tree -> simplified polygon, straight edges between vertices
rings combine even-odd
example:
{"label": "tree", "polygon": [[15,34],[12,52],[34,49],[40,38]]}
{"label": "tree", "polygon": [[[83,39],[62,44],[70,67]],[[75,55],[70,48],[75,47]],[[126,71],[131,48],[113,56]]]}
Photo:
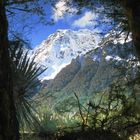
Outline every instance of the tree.
{"label": "tree", "polygon": [[[19,124],[17,119],[17,115],[15,103],[14,94],[14,82],[13,84],[14,76],[12,70],[12,60],[11,60],[9,51],[11,46],[8,38],[8,34],[9,26],[6,12],[7,8],[8,7],[12,5],[16,8],[17,5],[25,5],[27,6],[22,9],[20,9],[18,10],[25,11],[31,13],[38,13],[43,14],[40,12],[44,10],[40,9],[39,11],[39,5],[37,8],[37,2],[35,2],[32,0],[10,0],[4,1],[6,0],[0,0],[0,84],[1,82],[0,87],[0,139],[3,140],[19,140]],[[30,8],[26,5],[30,2],[32,2],[34,3],[36,8],[34,10],[34,6],[32,9],[28,10]]]}
{"label": "tree", "polygon": [[9,140],[9,139],[13,140],[17,140],[19,139],[18,124],[16,117],[15,107],[14,104],[13,97],[12,80],[10,62],[9,54],[8,47],[9,49],[8,31],[8,23],[6,15],[5,1],[3,0],[1,0],[0,3],[0,84],[1,82],[0,87],[0,139],[5,140]]}
{"label": "tree", "polygon": [[30,128],[35,124],[32,122],[36,122],[37,126],[38,124],[37,118],[35,116],[36,111],[35,110],[32,106],[32,98],[38,90],[40,85],[40,82],[37,77],[47,69],[43,69],[34,62],[35,57],[31,58],[28,56],[29,52],[24,50],[25,49],[21,46],[24,45],[20,40],[16,40],[18,41],[10,41],[10,52],[11,64],[13,79],[13,88],[14,104],[16,109],[16,113],[20,128],[25,127],[23,126],[27,124]]}
{"label": "tree", "polygon": [[139,59],[140,57],[140,25],[139,27],[140,23],[140,1],[132,0],[123,0],[122,2],[122,6],[123,6],[125,10],[125,14],[128,20],[128,22],[129,28],[132,33],[133,40],[134,46],[138,55]]}

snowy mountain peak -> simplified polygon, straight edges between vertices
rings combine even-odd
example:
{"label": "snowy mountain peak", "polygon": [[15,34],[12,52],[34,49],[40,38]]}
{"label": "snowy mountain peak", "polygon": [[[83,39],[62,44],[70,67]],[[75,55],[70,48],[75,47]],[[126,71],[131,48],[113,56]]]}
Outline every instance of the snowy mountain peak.
{"label": "snowy mountain peak", "polygon": [[95,48],[97,48],[100,41],[100,37],[98,35],[87,29],[83,29],[81,30],[76,31],[68,30],[57,30],[56,33],[53,34],[48,37],[48,39],[43,41],[39,46],[35,48],[32,55],[35,56],[36,56],[35,61],[36,62],[40,64],[41,66],[49,68],[41,75],[40,79],[42,80],[53,79],[60,71],[63,68],[72,62],[70,61],[78,56],[83,55]]}

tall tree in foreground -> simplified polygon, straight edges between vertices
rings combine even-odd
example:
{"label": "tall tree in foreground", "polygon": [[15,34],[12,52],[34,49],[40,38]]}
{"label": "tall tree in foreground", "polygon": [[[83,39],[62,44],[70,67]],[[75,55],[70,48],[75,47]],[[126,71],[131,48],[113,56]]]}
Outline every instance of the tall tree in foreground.
{"label": "tall tree in foreground", "polygon": [[0,139],[3,140],[17,140],[19,139],[18,124],[16,116],[16,112],[14,104],[13,95],[13,91],[12,78],[11,73],[12,73],[10,65],[9,51],[8,50],[9,46],[8,33],[8,23],[6,15],[5,0],[0,0]]}
{"label": "tall tree in foreground", "polygon": [[[17,119],[17,112],[16,107],[17,99],[15,99],[15,97],[14,90],[15,92],[14,85],[14,77],[12,67],[13,67],[12,62],[12,58],[11,60],[9,51],[11,46],[8,38],[9,32],[8,20],[7,13],[6,13],[9,8],[9,6],[13,6],[13,7],[17,8],[18,4],[19,6],[23,5],[25,7],[22,9],[19,8],[19,10],[31,13],[39,14],[39,13],[43,14],[42,13],[43,10],[37,5],[36,4],[38,3],[31,0],[0,0],[0,140],[19,140],[19,123]],[[30,8],[27,4],[31,2],[33,2],[34,5],[35,3],[34,7]],[[34,76],[36,75],[31,75],[33,79],[32,81],[33,81],[35,77]],[[27,84],[26,87],[28,88]]]}
{"label": "tall tree in foreground", "polygon": [[140,1],[136,0],[122,0],[122,6],[123,6],[125,10],[125,14],[128,20],[128,22],[129,28],[132,33],[133,40],[134,46],[138,55],[139,59],[140,59]]}

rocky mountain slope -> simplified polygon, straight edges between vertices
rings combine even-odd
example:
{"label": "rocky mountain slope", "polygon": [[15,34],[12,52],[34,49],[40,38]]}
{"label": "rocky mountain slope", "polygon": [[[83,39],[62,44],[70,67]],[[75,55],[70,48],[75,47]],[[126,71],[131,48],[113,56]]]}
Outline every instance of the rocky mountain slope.
{"label": "rocky mountain slope", "polygon": [[[50,104],[51,108],[52,108],[60,113],[65,113],[69,111],[75,111],[75,108],[77,108],[77,101],[74,94],[75,92],[78,96],[81,104],[86,105],[90,101],[96,96],[98,101],[100,99],[100,95],[109,89],[113,83],[118,84],[123,83],[122,86],[126,82],[136,77],[136,74],[139,69],[138,67],[139,63],[136,62],[135,52],[132,45],[131,38],[130,36],[125,43],[125,34],[117,37],[115,32],[112,32],[105,36],[105,37],[98,45],[98,47],[94,48],[86,53],[78,56],[72,59],[71,63],[65,67],[56,75],[54,79],[48,80],[44,80],[42,83],[42,90],[40,91],[40,95],[45,94],[46,99],[48,104]],[[130,84],[130,87],[127,87],[126,91],[128,95],[133,92],[133,84]],[[134,92],[136,93],[137,87]]]}
{"label": "rocky mountain slope", "polygon": [[41,66],[46,68],[47,66],[47,70],[41,75],[40,79],[43,80],[53,79],[66,65],[70,64],[72,59],[74,59],[78,56],[86,54],[88,52],[94,48],[97,48],[98,46],[99,40],[100,40],[98,35],[89,30],[85,29],[83,29],[78,31],[66,30],[59,30],[55,33],[49,36],[47,40],[43,41],[40,45],[33,50],[32,55],[32,56],[36,56],[35,61],[36,62],[40,64]]}
{"label": "rocky mountain slope", "polygon": [[[104,91],[110,87],[113,83],[119,80],[119,82],[126,81],[124,80],[134,79],[138,70],[139,63],[136,64],[135,59],[136,59],[131,40],[130,35],[125,42],[126,34],[121,34],[120,36],[116,36],[116,32],[112,31],[108,34],[100,41],[95,34],[88,30],[82,30],[77,32],[69,30],[64,31],[57,31],[57,33],[50,36],[48,40],[43,42],[34,52],[33,54],[36,55],[36,62],[39,62],[40,64],[48,67],[48,71],[41,77],[42,81],[42,90],[39,92],[49,96],[49,99],[51,106],[60,112],[67,111],[74,107],[73,105],[77,106],[75,98],[73,93],[77,93],[81,103],[85,103],[93,98],[93,96]],[[127,91],[131,92],[130,90]]]}
{"label": "rocky mountain slope", "polygon": [[47,81],[46,88],[47,88],[47,92],[53,92],[51,93],[57,92],[66,93],[68,94],[74,92],[80,92],[81,95],[85,94],[86,95],[92,94],[94,92],[100,92],[100,91],[105,89],[106,88],[123,75],[124,76],[129,75],[129,76],[134,74],[133,68],[129,69],[130,65],[130,61],[128,60],[134,59],[134,52],[131,41],[127,40],[129,41],[124,43],[124,36],[119,37],[115,39],[114,40],[114,35],[110,36],[109,35],[100,43],[100,47],[95,48],[91,51],[83,55],[79,56],[75,59],[73,59],[71,63],[64,68],[58,73],[54,79]]}

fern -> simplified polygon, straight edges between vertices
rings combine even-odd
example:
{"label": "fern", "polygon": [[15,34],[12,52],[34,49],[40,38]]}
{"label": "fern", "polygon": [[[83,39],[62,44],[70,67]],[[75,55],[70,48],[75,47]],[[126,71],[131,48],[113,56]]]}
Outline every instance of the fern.
{"label": "fern", "polygon": [[32,105],[33,100],[32,99],[34,89],[41,84],[40,83],[38,79],[38,76],[43,73],[46,69],[41,69],[34,61],[35,57],[33,58],[29,58],[29,52],[23,50],[22,46],[18,45],[20,46],[16,47],[13,45],[10,49],[11,65],[13,77],[13,93],[14,101],[16,109],[17,117],[21,128],[25,127],[23,126],[29,126],[31,129],[35,124],[39,125],[39,124],[36,117],[35,116],[36,112]]}

